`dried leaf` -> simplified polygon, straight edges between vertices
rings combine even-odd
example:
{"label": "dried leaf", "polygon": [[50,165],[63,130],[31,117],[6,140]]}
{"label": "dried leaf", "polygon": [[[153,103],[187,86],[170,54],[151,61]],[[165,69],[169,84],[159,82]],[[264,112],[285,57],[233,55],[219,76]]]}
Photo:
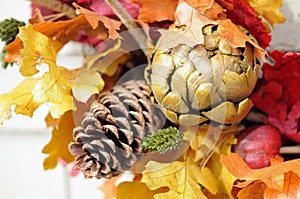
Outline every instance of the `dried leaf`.
{"label": "dried leaf", "polygon": [[196,198],[206,198],[201,189],[200,184],[213,194],[216,194],[217,181],[216,180],[213,173],[207,168],[200,169],[197,164],[192,161],[190,156],[187,156],[187,159],[184,161],[176,161],[168,164],[164,163],[158,163],[151,160],[146,166],[146,168],[143,172],[143,177],[141,181],[147,185],[151,190],[154,190],[163,187],[168,187],[170,191],[163,193],[155,194],[154,198],[187,198],[191,199]]}
{"label": "dried leaf", "polygon": [[108,180],[109,179],[105,179],[105,180],[102,185],[98,188],[102,191],[103,195],[103,199],[111,199],[115,198],[117,191],[117,189],[116,182],[123,176],[121,175],[114,177],[113,178]]}
{"label": "dried leaf", "polygon": [[166,20],[174,21],[174,15],[178,2],[177,0],[130,0],[134,3],[137,3],[141,8],[139,12],[138,19],[143,21],[144,22],[157,22],[161,21]]}
{"label": "dried leaf", "polygon": [[[271,166],[260,169],[250,169],[239,155],[235,153],[233,153],[226,157],[221,155],[221,161],[226,168],[235,176],[240,180],[246,180],[238,183],[237,187],[246,187],[252,183],[256,181],[263,181],[268,188],[277,190],[281,192],[284,190],[284,174],[291,171],[295,173],[296,175],[300,176],[300,159],[296,159],[283,162],[282,158],[280,163],[278,163],[278,160],[274,161],[278,164],[271,164]],[[274,158],[280,158],[278,155]]]}
{"label": "dried leaf", "polygon": [[118,30],[120,29],[121,23],[122,22],[103,16],[79,6],[75,3],[73,5],[75,6],[76,10],[76,14],[82,14],[90,24],[94,30],[95,29],[98,27],[99,27],[99,23],[100,21],[100,26],[104,25],[104,27],[108,30],[109,34],[108,38],[113,38],[113,39],[121,37],[117,31]]}
{"label": "dried leaf", "polygon": [[280,24],[284,22],[285,22],[285,18],[279,9],[281,8],[282,4],[282,0],[248,0],[251,6],[255,11],[258,14],[264,17],[273,28],[274,26],[274,24]]}
{"label": "dried leaf", "polygon": [[74,156],[69,152],[68,148],[68,144],[72,141],[73,137],[73,129],[75,126],[73,118],[73,112],[71,111],[67,111],[62,117],[59,122],[57,127],[53,129],[51,139],[48,144],[44,147],[42,152],[49,155],[44,161],[44,169],[46,170],[55,168],[60,158],[64,160],[65,162],[69,163],[73,161],[74,160]]}

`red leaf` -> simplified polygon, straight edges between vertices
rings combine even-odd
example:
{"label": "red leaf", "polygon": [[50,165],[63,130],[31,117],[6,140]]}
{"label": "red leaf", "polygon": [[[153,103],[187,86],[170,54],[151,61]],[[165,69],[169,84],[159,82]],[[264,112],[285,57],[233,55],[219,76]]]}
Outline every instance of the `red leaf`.
{"label": "red leaf", "polygon": [[268,117],[266,122],[278,128],[282,134],[288,138],[300,143],[300,133],[298,127],[300,116],[300,94],[299,90],[300,86],[300,53],[296,53],[290,52],[286,53],[277,51],[270,52],[270,55],[275,62],[275,66],[267,63],[263,67],[263,78],[261,79],[256,93],[252,94],[251,99],[256,107],[266,113]]}

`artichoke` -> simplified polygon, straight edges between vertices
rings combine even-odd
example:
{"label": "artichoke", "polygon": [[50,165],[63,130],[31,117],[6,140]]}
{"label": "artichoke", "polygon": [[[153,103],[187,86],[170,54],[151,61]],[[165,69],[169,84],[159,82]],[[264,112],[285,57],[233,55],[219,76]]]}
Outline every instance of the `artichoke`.
{"label": "artichoke", "polygon": [[[150,63],[146,68],[145,73],[145,78],[152,91],[155,100],[161,107],[168,119],[177,124],[186,125],[195,125],[210,121],[229,125],[239,122],[248,112],[252,106],[252,102],[247,98],[255,86],[258,78],[259,68],[259,61],[255,55],[254,50],[254,46],[247,42],[243,48],[232,48],[227,39],[221,39],[218,34],[217,29],[217,25],[208,25],[203,28],[204,43],[193,46],[182,44],[170,49],[156,49]],[[240,27],[249,37],[252,41],[256,42],[255,38],[244,29]]]}

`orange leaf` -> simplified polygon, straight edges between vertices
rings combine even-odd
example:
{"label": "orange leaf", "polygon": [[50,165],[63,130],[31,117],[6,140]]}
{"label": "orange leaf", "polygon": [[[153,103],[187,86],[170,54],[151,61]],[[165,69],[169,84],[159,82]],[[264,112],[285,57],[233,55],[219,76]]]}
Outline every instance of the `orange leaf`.
{"label": "orange leaf", "polygon": [[82,14],[92,27],[94,29],[96,29],[99,25],[99,21],[100,23],[101,21],[100,26],[103,25],[108,30],[109,34],[108,38],[113,38],[113,39],[121,37],[117,31],[118,30],[120,29],[121,23],[121,22],[107,17],[103,16],[91,11],[79,6],[75,2],[73,5],[75,6],[76,10],[76,14]]}
{"label": "orange leaf", "polygon": [[49,155],[44,161],[44,169],[46,170],[55,168],[60,158],[64,160],[64,161],[68,163],[73,161],[75,157],[71,155],[68,149],[68,145],[73,139],[73,129],[75,126],[73,116],[73,111],[68,111],[60,119],[57,127],[53,129],[52,133],[52,137],[48,144],[44,147],[42,152]]}
{"label": "orange leaf", "polygon": [[242,47],[244,47],[246,44],[247,41],[255,47],[255,53],[258,58],[266,59],[265,58],[265,54],[266,54],[265,50],[261,48],[258,44],[251,40],[243,31],[239,29],[239,27],[235,25],[232,21],[228,19],[223,19],[225,20],[218,20],[219,25],[217,30],[219,34],[222,39],[228,39],[230,44],[233,48]]}
{"label": "orange leaf", "polygon": [[293,199],[299,199],[300,197],[300,180],[299,176],[294,173],[290,171],[284,174],[284,186],[282,191],[277,190],[275,189],[267,188],[265,191],[264,195],[264,199],[284,198]]}
{"label": "orange leaf", "polygon": [[284,190],[284,184],[285,178],[284,174],[290,171],[294,172],[295,174],[300,175],[300,159],[296,159],[279,163],[279,159],[275,160],[276,164],[271,166],[260,169],[250,169],[239,155],[235,153],[233,153],[228,156],[229,157],[221,156],[221,161],[228,170],[235,176],[241,180],[246,180],[238,183],[237,187],[246,187],[252,183],[256,181],[261,181],[265,183],[268,188],[273,189],[280,191]]}
{"label": "orange leaf", "polygon": [[248,198],[255,199],[263,199],[264,193],[264,192],[266,188],[265,184],[261,182],[256,182],[250,185],[238,192],[237,198],[238,197],[240,199],[250,199]]}
{"label": "orange leaf", "polygon": [[178,2],[177,0],[130,0],[134,3],[138,3],[141,7],[139,14],[138,19],[143,21],[144,22],[151,22],[167,20],[174,21],[174,15]]}
{"label": "orange leaf", "polygon": [[120,176],[117,176],[113,178],[108,180],[107,178],[99,188],[102,191],[103,195],[103,199],[110,199],[115,198],[117,190],[116,182],[122,177],[122,175],[118,175]]}
{"label": "orange leaf", "polygon": [[213,6],[214,0],[185,0],[188,4],[202,13],[203,13],[208,9],[209,9]]}
{"label": "orange leaf", "polygon": [[[84,32],[89,35],[93,35],[97,34],[98,37],[103,40],[107,38],[107,32],[104,26],[99,26],[97,30],[92,30],[91,27],[87,21],[84,16],[80,15],[79,17],[73,18],[69,20],[54,22],[45,22],[36,24],[33,26],[34,30],[39,32],[59,42],[64,45],[65,44],[76,37],[80,32]],[[5,61],[10,62],[19,61],[20,57],[20,50],[24,47],[22,42],[18,37],[6,47],[7,53]]]}

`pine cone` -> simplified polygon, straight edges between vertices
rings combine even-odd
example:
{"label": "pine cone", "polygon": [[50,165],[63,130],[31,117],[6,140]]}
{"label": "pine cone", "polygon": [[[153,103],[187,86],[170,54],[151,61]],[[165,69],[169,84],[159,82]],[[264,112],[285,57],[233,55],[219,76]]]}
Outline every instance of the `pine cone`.
{"label": "pine cone", "polygon": [[76,158],[76,168],[83,171],[84,175],[89,178],[93,177],[100,178],[110,178],[119,174],[121,170],[129,170],[137,161],[141,155],[141,138],[151,135],[163,126],[163,113],[153,105],[149,97],[149,89],[144,81],[132,81],[132,80],[116,86],[112,91],[103,92],[100,96],[98,101],[94,101],[90,107],[90,111],[85,114],[82,121],[82,126],[74,128],[73,136],[75,141],[70,144],[70,151]]}
{"label": "pine cone", "polygon": [[[232,48],[227,39],[221,39],[218,34],[217,29],[217,25],[209,25],[203,28],[204,40],[204,45],[189,46],[182,44],[170,49],[158,49],[154,54],[152,62],[145,70],[145,77],[152,91],[156,101],[162,108],[169,120],[177,124],[186,125],[196,125],[210,120],[221,123],[230,124],[238,122],[245,116],[252,106],[252,102],[247,98],[255,86],[258,77],[259,63],[255,55],[253,46],[248,42],[244,48]],[[245,30],[241,28],[255,43],[256,39]]]}

